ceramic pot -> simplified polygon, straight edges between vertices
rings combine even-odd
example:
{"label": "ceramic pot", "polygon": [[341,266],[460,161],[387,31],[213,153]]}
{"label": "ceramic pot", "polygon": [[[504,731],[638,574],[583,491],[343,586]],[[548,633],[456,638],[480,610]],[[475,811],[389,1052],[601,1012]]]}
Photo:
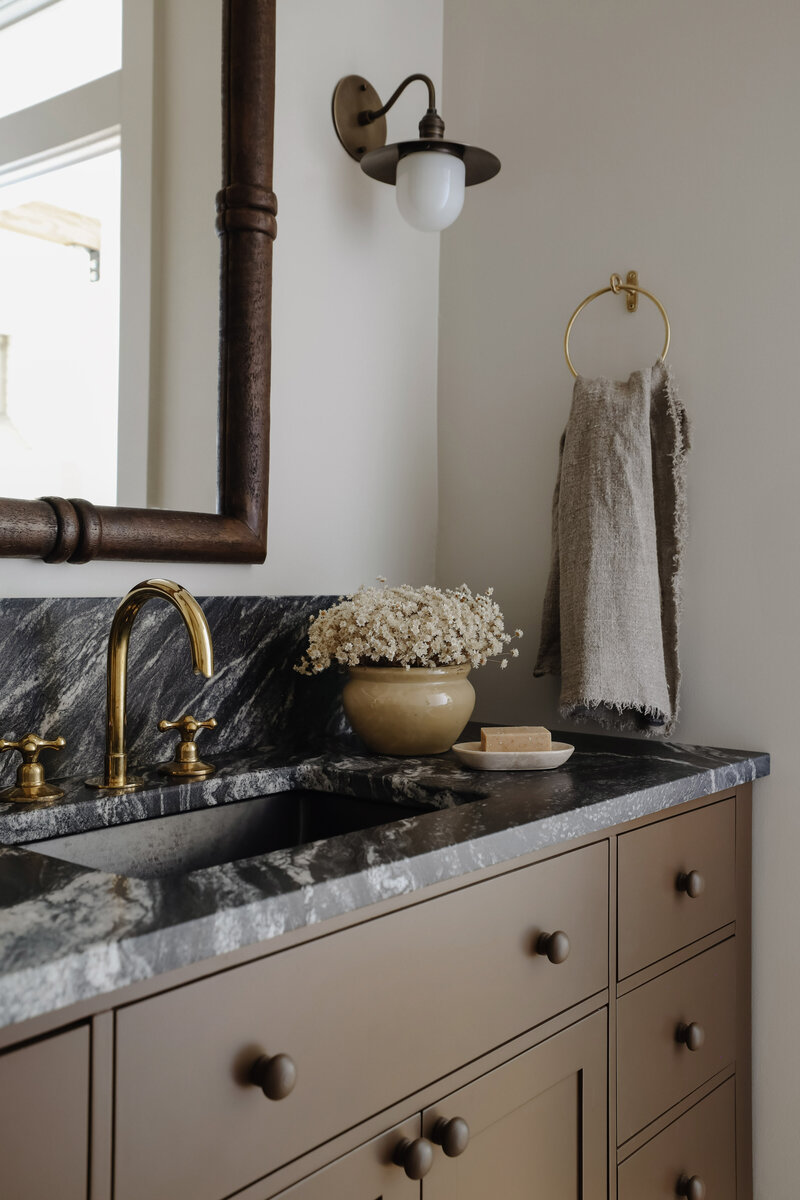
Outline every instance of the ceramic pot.
{"label": "ceramic pot", "polygon": [[373,752],[391,755],[423,755],[440,753],[449,749],[457,741],[475,706],[475,692],[468,678],[470,667],[465,665],[436,668],[368,667],[350,668],[348,681],[343,690],[343,706],[352,728]]}

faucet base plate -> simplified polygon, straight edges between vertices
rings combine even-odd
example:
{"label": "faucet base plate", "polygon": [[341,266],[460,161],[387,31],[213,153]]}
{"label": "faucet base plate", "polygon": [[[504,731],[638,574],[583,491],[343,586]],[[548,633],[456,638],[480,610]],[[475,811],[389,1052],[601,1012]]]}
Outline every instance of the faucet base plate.
{"label": "faucet base plate", "polygon": [[145,786],[146,782],[143,777],[128,776],[124,784],[110,784],[106,782],[105,777],[101,775],[89,778],[85,780],[85,785],[90,788],[107,791],[110,793],[120,793],[132,791]]}
{"label": "faucet base plate", "polygon": [[181,763],[175,759],[157,766],[159,772],[178,779],[187,780],[205,778],[216,772],[216,766],[197,760],[187,763]]}
{"label": "faucet base plate", "polygon": [[0,791],[0,802],[10,801],[19,803],[42,802],[52,801],[63,797],[65,793],[61,788],[45,783],[30,785],[15,785]]}

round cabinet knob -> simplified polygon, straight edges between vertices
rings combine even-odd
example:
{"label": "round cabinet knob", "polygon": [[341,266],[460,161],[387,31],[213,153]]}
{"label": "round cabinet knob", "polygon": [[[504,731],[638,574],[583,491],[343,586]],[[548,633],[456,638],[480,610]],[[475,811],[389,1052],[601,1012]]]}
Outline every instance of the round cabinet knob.
{"label": "round cabinet knob", "polygon": [[460,1117],[454,1117],[450,1119],[440,1118],[435,1124],[432,1135],[433,1141],[441,1146],[446,1156],[451,1157],[458,1157],[465,1151],[469,1143],[470,1131],[466,1120]]}
{"label": "round cabinet knob", "polygon": [[297,1071],[295,1063],[289,1055],[281,1053],[272,1057],[263,1055],[253,1065],[250,1076],[251,1082],[262,1089],[266,1097],[272,1100],[281,1100],[285,1098],[291,1093],[295,1086],[297,1078]]}
{"label": "round cabinet knob", "polygon": [[676,1040],[686,1046],[689,1051],[696,1052],[703,1046],[705,1039],[705,1033],[703,1027],[694,1022],[686,1024],[682,1023],[678,1026],[676,1033]]}
{"label": "round cabinet knob", "polygon": [[688,1200],[705,1200],[706,1194],[706,1188],[704,1182],[700,1177],[695,1175],[690,1178],[684,1175],[679,1180],[676,1186],[676,1195],[680,1197],[684,1197]]}
{"label": "round cabinet knob", "polygon": [[686,873],[681,872],[677,877],[676,884],[677,890],[684,893],[691,898],[697,898],[705,891],[705,879],[698,871],[693,870]]}
{"label": "round cabinet knob", "polygon": [[434,1147],[428,1139],[421,1137],[413,1140],[407,1139],[402,1140],[396,1148],[393,1158],[395,1164],[402,1167],[407,1177],[412,1180],[419,1180],[425,1177],[431,1169],[434,1159]]}
{"label": "round cabinet knob", "polygon": [[536,947],[536,953],[546,957],[553,964],[561,964],[568,958],[570,951],[570,943],[567,934],[561,930],[557,930],[551,934],[541,933],[537,940]]}

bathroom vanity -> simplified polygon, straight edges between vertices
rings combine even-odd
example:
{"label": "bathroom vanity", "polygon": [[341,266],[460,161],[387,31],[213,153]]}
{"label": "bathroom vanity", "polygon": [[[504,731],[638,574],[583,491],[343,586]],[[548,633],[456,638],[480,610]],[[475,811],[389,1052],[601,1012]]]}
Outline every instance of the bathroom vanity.
{"label": "bathroom vanity", "polygon": [[[0,1122],[5,1196],[16,1199],[165,1200],[269,1200],[479,1199],[537,1194],[564,1200],[750,1199],[749,910],[751,786],[769,767],[764,755],[572,735],[577,753],[556,773],[484,775],[466,772],[448,755],[423,761],[362,756],[343,738],[304,754],[274,749],[221,759],[214,778],[180,786],[163,782],[111,802],[75,782],[59,805],[0,814],[0,1021]],[[246,810],[248,797],[293,793],[327,806],[335,833],[299,847],[276,834],[283,847],[187,873],[159,834],[153,860],[107,826],[181,821],[208,811]]]}

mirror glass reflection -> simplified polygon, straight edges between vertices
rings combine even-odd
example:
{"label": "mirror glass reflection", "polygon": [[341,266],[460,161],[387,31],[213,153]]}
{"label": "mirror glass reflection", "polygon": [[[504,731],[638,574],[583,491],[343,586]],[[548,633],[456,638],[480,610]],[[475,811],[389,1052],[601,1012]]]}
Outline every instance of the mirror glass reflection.
{"label": "mirror glass reflection", "polygon": [[13,0],[0,6],[0,474],[3,494],[28,499],[47,494],[90,496],[100,504],[116,503],[118,384],[120,222],[120,134],[118,125],[108,128],[107,88],[91,87],[96,80],[118,77],[121,67],[122,0]]}
{"label": "mirror glass reflection", "polygon": [[86,498],[95,504],[214,511],[216,504],[217,372],[219,246],[214,224],[214,197],[219,184],[221,14],[217,0],[0,0],[0,496],[28,499],[51,495]]}
{"label": "mirror glass reflection", "polygon": [[122,54],[122,0],[0,0],[0,117],[35,105],[120,69]]}
{"label": "mirror glass reflection", "polygon": [[118,149],[0,188],[0,457],[4,493],[29,500],[42,495],[91,496],[98,504],[116,504],[118,334],[119,326],[119,153]]}

